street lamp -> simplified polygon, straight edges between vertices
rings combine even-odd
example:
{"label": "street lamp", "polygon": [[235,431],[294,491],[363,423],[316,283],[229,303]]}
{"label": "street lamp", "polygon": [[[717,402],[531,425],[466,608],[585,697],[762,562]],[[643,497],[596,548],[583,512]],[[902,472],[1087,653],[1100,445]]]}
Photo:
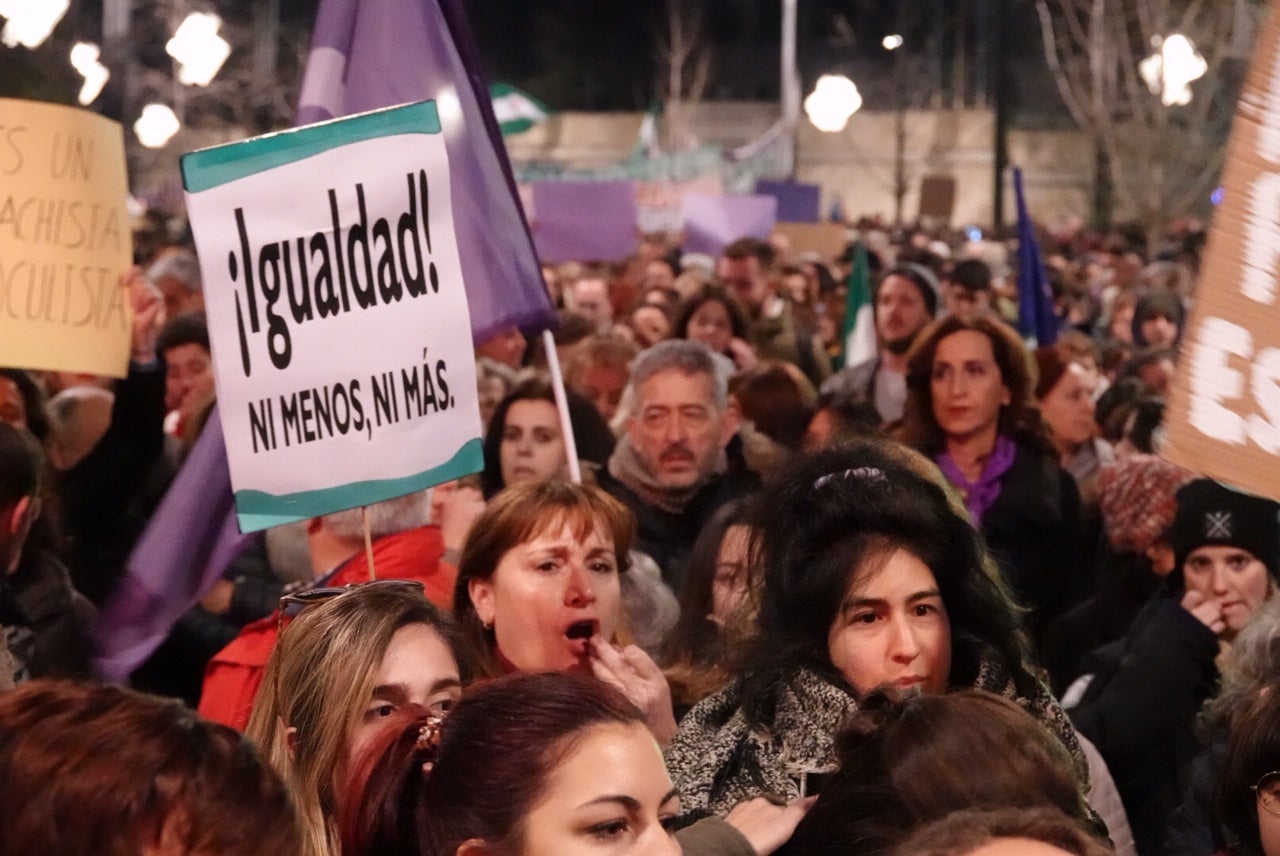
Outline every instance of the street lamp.
{"label": "street lamp", "polygon": [[882,47],[888,51],[893,51],[899,48],[904,44],[904,40],[902,36],[897,34],[891,34],[885,36],[882,40]]}
{"label": "street lamp", "polygon": [[85,79],[78,96],[78,102],[86,107],[98,97],[110,76],[109,70],[99,61],[100,51],[97,45],[78,41],[71,49],[69,58],[71,64]]}
{"label": "street lamp", "polygon": [[216,33],[222,21],[215,13],[191,13],[182,22],[165,47],[167,53],[180,63],[179,81],[184,84],[204,87],[210,83],[230,53],[230,45]]}
{"label": "street lamp", "polygon": [[814,126],[823,132],[832,133],[843,131],[850,117],[862,107],[863,100],[854,82],[844,75],[826,74],[819,78],[812,93],[805,98],[803,106],[806,114]]}
{"label": "street lamp", "polygon": [[29,49],[34,49],[45,41],[69,8],[71,0],[0,0],[0,15],[8,20],[0,34],[0,42],[11,48],[20,44]]}
{"label": "street lamp", "polygon": [[152,103],[143,107],[140,116],[132,127],[140,143],[147,148],[163,148],[180,128],[179,120],[171,108],[160,104]]}
{"label": "street lamp", "polygon": [[1166,106],[1184,106],[1190,103],[1192,96],[1190,84],[1204,75],[1208,67],[1207,62],[1196,50],[1190,39],[1181,34],[1174,34],[1162,39],[1157,36],[1153,41],[1157,51],[1139,63],[1140,74],[1153,93],[1161,96],[1162,103]]}

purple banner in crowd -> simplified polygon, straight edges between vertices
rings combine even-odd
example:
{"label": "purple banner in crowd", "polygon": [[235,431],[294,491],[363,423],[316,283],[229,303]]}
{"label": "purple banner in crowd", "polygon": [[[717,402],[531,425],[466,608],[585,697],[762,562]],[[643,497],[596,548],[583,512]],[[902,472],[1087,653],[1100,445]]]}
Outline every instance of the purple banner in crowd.
{"label": "purple banner in crowd", "polygon": [[533,201],[534,240],[540,258],[549,261],[609,261],[633,256],[638,246],[636,189],[631,182],[536,182],[531,184]]}
{"label": "purple banner in crowd", "polygon": [[817,223],[819,218],[821,188],[817,185],[798,182],[760,180],[756,186],[756,194],[771,196],[777,200],[776,218],[778,222],[805,223]]}
{"label": "purple banner in crowd", "polygon": [[179,617],[213,587],[227,566],[253,536],[241,535],[236,524],[229,471],[220,420],[215,406],[201,434],[129,558],[121,581],[98,615],[93,630],[96,673],[106,681],[123,682],[157,648]]}
{"label": "purple banner in crowd", "polygon": [[777,200],[771,196],[715,196],[699,194],[686,194],[682,197],[683,247],[686,252],[698,252],[716,256],[727,245],[737,238],[749,236],[767,240],[777,220]]}
{"label": "purple banner in crowd", "polygon": [[[459,0],[322,0],[301,92],[297,125],[408,102],[435,98],[446,137],[450,168],[454,220],[474,340],[479,343],[513,323],[529,333],[555,324],[555,311],[547,294],[492,107],[476,46]],[[161,643],[177,619],[210,589],[245,543],[237,528],[222,431],[214,414],[131,555],[123,579],[100,614],[93,631],[96,647],[95,664],[102,678],[123,682]]]}

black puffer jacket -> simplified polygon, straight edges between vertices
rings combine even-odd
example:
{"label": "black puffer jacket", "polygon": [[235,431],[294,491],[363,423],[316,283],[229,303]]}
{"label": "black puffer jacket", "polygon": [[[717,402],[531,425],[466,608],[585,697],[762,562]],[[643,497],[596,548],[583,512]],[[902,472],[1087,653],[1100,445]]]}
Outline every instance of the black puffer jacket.
{"label": "black puffer jacket", "polygon": [[1190,766],[1202,748],[1193,731],[1194,718],[1205,700],[1215,691],[1219,676],[1215,661],[1220,646],[1214,633],[1182,607],[1174,595],[1162,587],[1136,618],[1127,637],[1097,650],[1087,658],[1085,672],[1094,676],[1079,706],[1068,711],[1077,728],[1096,745],[1106,761],[1124,801],[1139,853],[1159,854],[1168,819],[1179,804],[1190,783]]}

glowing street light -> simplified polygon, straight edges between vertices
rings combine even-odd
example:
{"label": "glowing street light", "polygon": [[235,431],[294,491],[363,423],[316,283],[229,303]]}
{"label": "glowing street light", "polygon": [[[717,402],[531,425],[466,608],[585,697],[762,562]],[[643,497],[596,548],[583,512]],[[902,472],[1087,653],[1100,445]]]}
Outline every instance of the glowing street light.
{"label": "glowing street light", "polygon": [[109,70],[99,61],[100,51],[98,46],[80,41],[74,45],[70,52],[70,63],[85,79],[78,96],[78,102],[82,105],[88,106],[98,97],[110,76]]}
{"label": "glowing street light", "polygon": [[891,34],[885,36],[882,40],[882,47],[887,51],[893,51],[901,47],[904,43],[903,36],[896,34]]}
{"label": "glowing street light", "polygon": [[827,75],[820,76],[813,92],[806,97],[803,104],[806,114],[815,127],[824,132],[833,133],[843,130],[851,116],[862,106],[863,100],[854,82],[844,75]]}
{"label": "glowing street light", "polygon": [[11,48],[20,44],[29,49],[35,49],[47,39],[70,6],[70,0],[0,0],[0,15],[8,20],[0,34],[0,42]]}
{"label": "glowing street light", "polygon": [[1192,96],[1190,84],[1204,75],[1208,67],[1207,62],[1196,50],[1190,39],[1180,34],[1174,34],[1162,39],[1156,38],[1158,51],[1139,63],[1140,74],[1153,93],[1161,96],[1162,103],[1166,106],[1184,106],[1190,103]]}
{"label": "glowing street light", "polygon": [[163,148],[179,129],[180,125],[178,118],[168,106],[152,103],[143,107],[140,116],[133,126],[135,134],[142,145],[149,148]]}
{"label": "glowing street light", "polygon": [[179,81],[186,85],[207,86],[230,54],[230,45],[216,33],[222,21],[215,13],[191,13],[182,22],[173,36],[165,45],[166,52],[180,63]]}

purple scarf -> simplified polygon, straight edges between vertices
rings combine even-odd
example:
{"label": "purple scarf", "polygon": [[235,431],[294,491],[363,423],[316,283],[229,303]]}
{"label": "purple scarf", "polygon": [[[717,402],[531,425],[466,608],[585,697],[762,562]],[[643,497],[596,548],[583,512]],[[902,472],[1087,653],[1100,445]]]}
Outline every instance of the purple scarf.
{"label": "purple scarf", "polygon": [[975,527],[981,527],[984,514],[994,503],[1001,493],[1001,478],[1011,467],[1015,459],[1017,448],[1013,440],[998,434],[994,448],[976,482],[969,482],[951,456],[944,451],[937,456],[936,461],[943,474],[961,493]]}

